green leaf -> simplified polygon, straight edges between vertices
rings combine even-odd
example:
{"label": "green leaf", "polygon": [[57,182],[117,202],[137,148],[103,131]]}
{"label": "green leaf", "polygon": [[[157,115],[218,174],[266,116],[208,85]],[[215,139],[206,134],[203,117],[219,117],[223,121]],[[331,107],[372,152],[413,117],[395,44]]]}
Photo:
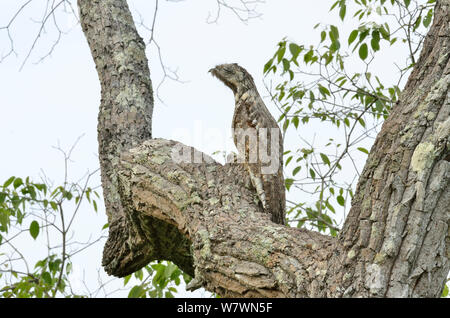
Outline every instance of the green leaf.
{"label": "green leaf", "polygon": [[37,221],[33,221],[30,225],[29,229],[30,233],[34,240],[35,239],[36,239],[39,233],[40,228],[38,223]]}
{"label": "green leaf", "polygon": [[420,25],[422,20],[422,16],[419,16],[416,20],[413,27],[413,31],[415,31]]}
{"label": "green leaf", "polygon": [[2,192],[0,192],[0,205],[4,202],[7,195],[6,193]]}
{"label": "green leaf", "polygon": [[289,156],[285,163],[285,166],[287,166],[291,160],[292,160],[293,156]]}
{"label": "green leaf", "polygon": [[358,19],[361,20],[362,20],[363,16],[364,18],[365,13],[363,10],[362,12],[359,16]]}
{"label": "green leaf", "polygon": [[289,49],[293,59],[296,59],[302,50],[302,47],[294,43],[290,43],[289,45]]}
{"label": "green leaf", "polygon": [[47,259],[43,259],[45,260],[41,260],[36,263],[34,268],[40,267],[43,268],[46,266]]}
{"label": "green leaf", "polygon": [[348,43],[349,45],[354,42],[358,35],[358,32],[360,32],[357,29],[353,30],[350,34],[350,35],[348,39]]}
{"label": "green leaf", "polygon": [[14,181],[13,185],[16,190],[19,186],[23,185],[23,180],[20,178],[16,178]]}
{"label": "green leaf", "polygon": [[337,0],[331,7],[329,11],[332,11],[340,2],[340,0]]}
{"label": "green leaf", "polygon": [[46,272],[44,272],[41,277],[42,277],[43,280],[46,284],[51,285],[52,283],[52,279],[50,273]]}
{"label": "green leaf", "polygon": [[409,7],[411,0],[403,0],[404,3],[406,7]]}
{"label": "green leaf", "polygon": [[284,133],[287,129],[289,125],[290,121],[289,119],[286,119],[284,123],[283,124],[283,131]]}
{"label": "green leaf", "polygon": [[326,98],[327,95],[331,96],[331,95],[328,89],[320,84],[319,85],[319,90],[322,95]]}
{"label": "green leaf", "polygon": [[313,169],[310,169],[309,171],[312,179],[315,179],[316,174],[315,173]]}
{"label": "green leaf", "polygon": [[377,99],[375,103],[376,107],[376,109],[378,112],[382,112],[384,108],[384,103],[378,99]]}
{"label": "green leaf", "polygon": [[321,158],[324,163],[329,166],[330,166],[330,162],[329,158],[325,155],[326,154],[320,153]]}
{"label": "green leaf", "polygon": [[62,195],[70,201],[73,197],[73,194],[72,193],[68,191],[64,191],[64,195]]}
{"label": "green leaf", "polygon": [[[36,191],[34,187],[30,186],[29,185],[26,189],[26,190],[30,195],[31,199],[34,200],[36,199]],[[23,188],[22,193],[24,190]]]}
{"label": "green leaf", "polygon": [[[333,52],[337,52],[335,51],[339,50],[340,46],[340,42],[336,40],[337,41],[333,41],[330,47],[330,51]],[[329,60],[327,64],[330,64],[328,63],[332,61],[330,60]]]}
{"label": "green leaf", "polygon": [[301,166],[297,166],[293,171],[292,174],[294,176],[301,170]]}
{"label": "green leaf", "polygon": [[378,30],[374,30],[372,33],[371,46],[374,51],[376,51],[380,50],[380,44],[379,46],[380,36],[380,32]]}
{"label": "green leaf", "polygon": [[292,185],[294,181],[294,180],[290,178],[286,178],[288,179],[285,179],[285,186],[288,191],[289,191],[289,190]]}
{"label": "green leaf", "polygon": [[68,276],[71,272],[72,270],[72,263],[67,263],[66,268],[66,273]]}
{"label": "green leaf", "polygon": [[128,295],[128,298],[138,298],[142,297],[145,292],[143,287],[140,285],[136,285],[138,286],[134,286],[130,291]]}
{"label": "green leaf", "polygon": [[332,40],[333,41],[339,39],[339,32],[337,27],[333,25],[330,25],[330,36]]}
{"label": "green leaf", "polygon": [[344,18],[346,14],[346,6],[345,4],[340,7],[339,15],[342,21],[343,19],[344,21]]}
{"label": "green leaf", "polygon": [[364,43],[360,46],[359,51],[359,55],[362,60],[365,60],[367,58],[368,54],[368,48],[366,43]]}
{"label": "green leaf", "polygon": [[143,280],[143,273],[142,269],[139,270],[134,273],[134,276],[141,281]]}
{"label": "green leaf", "polygon": [[449,293],[449,288],[445,283],[444,288],[442,292],[441,297],[447,297]]}
{"label": "green leaf", "polygon": [[298,128],[299,124],[299,119],[297,116],[292,118],[292,123],[294,124],[295,128]]}
{"label": "green leaf", "polygon": [[282,90],[279,94],[278,99],[278,101],[281,101],[283,98],[285,94],[284,90],[283,92]]}
{"label": "green leaf", "polygon": [[337,201],[339,205],[344,206],[345,206],[345,200],[343,196],[339,195],[338,197],[337,195]]}
{"label": "green leaf", "polygon": [[277,60],[279,64],[284,56],[286,49],[286,47],[285,46],[281,46],[277,53]]}
{"label": "green leaf", "polygon": [[289,70],[288,72],[290,77],[290,81],[292,81],[294,78],[294,74],[292,70]]}
{"label": "green leaf", "polygon": [[61,264],[61,260],[59,259],[58,259],[54,261],[50,261],[48,267],[51,272],[54,273],[58,270],[59,270],[59,265]]}
{"label": "green leaf", "polygon": [[271,59],[264,65],[264,69],[263,73],[267,73],[270,69],[271,65],[272,67],[273,59]]}
{"label": "green leaf", "polygon": [[325,202],[326,207],[333,213],[336,213],[334,208],[328,201],[327,199]]}
{"label": "green leaf", "polygon": [[170,291],[166,291],[164,294],[164,297],[167,298],[174,298],[174,296]]}
{"label": "green leaf", "polygon": [[321,33],[321,42],[320,40],[321,44],[326,38],[326,33],[327,32],[323,31]]}
{"label": "green leaf", "polygon": [[359,118],[358,121],[361,125],[361,126],[365,128],[366,126],[365,121],[361,118]]}
{"label": "green leaf", "polygon": [[309,98],[310,97],[311,104],[312,103],[315,101],[315,96],[313,92],[311,90],[309,96],[310,94]]}
{"label": "green leaf", "polygon": [[350,127],[350,122],[348,118],[345,118],[344,120],[344,124],[348,127]]}
{"label": "green leaf", "polygon": [[[5,232],[9,231],[8,230],[8,226],[10,223],[10,212],[9,214],[8,210],[4,211],[0,210],[0,224],[1,228],[0,231]],[[2,237],[1,235],[0,237]]]}
{"label": "green leaf", "polygon": [[47,188],[45,184],[34,184],[34,185],[39,191],[44,192],[45,195],[46,193]]}
{"label": "green leaf", "polygon": [[423,23],[424,27],[428,28],[429,24],[430,25],[433,15],[433,9],[430,9],[424,19],[423,18]]}
{"label": "green leaf", "polygon": [[366,154],[369,154],[369,151],[366,149],[362,147],[358,147],[357,149],[362,152]]}
{"label": "green leaf", "polygon": [[15,177],[13,176],[9,178],[3,185],[4,188],[8,187],[15,179]]}
{"label": "green leaf", "polygon": [[[333,54],[326,52],[328,53],[323,54],[321,58],[324,59],[325,59],[325,65],[327,65],[332,61],[334,57]],[[330,51],[334,51],[333,52],[338,49],[338,46],[333,46],[334,42],[332,45],[333,48],[330,47]]]}
{"label": "green leaf", "polygon": [[58,207],[56,203],[57,202],[51,201],[50,200],[50,204],[53,210],[57,211]]}
{"label": "green leaf", "polygon": [[[380,17],[382,14],[381,7],[379,6],[377,7],[376,8],[376,12]],[[386,0],[381,0],[381,4],[384,4],[382,3]]]}
{"label": "green leaf", "polygon": [[124,277],[124,286],[126,286],[131,278],[133,276],[131,274]]}
{"label": "green leaf", "polygon": [[377,29],[376,29],[372,31],[372,38],[374,38],[378,40],[380,40],[380,31]]}
{"label": "green leaf", "polygon": [[365,30],[360,30],[359,35],[359,41],[361,44],[368,35],[369,35],[369,30],[367,29],[363,29]]}
{"label": "green leaf", "polygon": [[305,54],[304,54],[303,58],[305,63],[306,64],[311,61],[314,54],[314,52],[312,49],[310,50]]}
{"label": "green leaf", "polygon": [[283,68],[283,72],[287,72],[289,69],[290,68],[290,64],[288,60],[284,58],[282,60]]}
{"label": "green leaf", "polygon": [[386,28],[385,30],[384,26],[381,26],[379,29],[379,31],[384,39],[389,41],[390,37],[390,33]]}
{"label": "green leaf", "polygon": [[177,270],[177,266],[172,263],[169,262],[166,267],[164,271],[164,277],[168,279],[170,279],[173,273]]}
{"label": "green leaf", "polygon": [[371,41],[371,46],[374,51],[376,51],[380,50],[379,42],[380,41],[374,38],[372,38]]}

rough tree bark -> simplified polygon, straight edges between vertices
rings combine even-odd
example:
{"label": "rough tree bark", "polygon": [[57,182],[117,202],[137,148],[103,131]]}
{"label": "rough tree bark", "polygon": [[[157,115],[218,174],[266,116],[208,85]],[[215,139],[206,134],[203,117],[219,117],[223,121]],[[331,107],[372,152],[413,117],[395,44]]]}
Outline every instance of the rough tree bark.
{"label": "rough tree bark", "polygon": [[204,157],[203,163],[178,163],[172,156],[182,145],[174,141],[151,138],[153,96],[144,43],[137,33],[126,0],[78,0],[81,22],[97,68],[102,90],[98,128],[99,152],[105,201],[110,227],[109,237],[104,249],[103,264],[109,275],[123,276],[135,271],[153,260],[169,260],[194,277],[197,285],[227,297],[439,297],[450,268],[450,105],[449,94],[450,72],[450,0],[438,0],[433,24],[428,34],[420,57],[408,81],[401,99],[384,124],[371,151],[357,187],[350,212],[338,237],[334,238],[311,231],[286,227],[272,223],[267,215],[258,206],[247,176],[239,164],[228,164],[224,166],[192,148],[192,158]]}

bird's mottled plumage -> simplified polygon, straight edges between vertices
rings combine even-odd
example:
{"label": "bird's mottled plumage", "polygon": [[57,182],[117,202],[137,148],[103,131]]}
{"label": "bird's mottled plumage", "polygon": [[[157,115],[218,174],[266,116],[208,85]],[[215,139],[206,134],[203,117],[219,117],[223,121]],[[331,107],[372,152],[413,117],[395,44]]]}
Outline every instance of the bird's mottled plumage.
{"label": "bird's mottled plumage", "polygon": [[[272,221],[281,224],[285,224],[285,189],[283,173],[283,146],[282,135],[277,123],[268,110],[258,92],[251,75],[237,63],[219,65],[209,71],[233,91],[235,98],[235,108],[232,125],[234,142],[239,151],[240,146],[245,140],[245,154],[239,154],[245,158],[244,164],[249,172],[252,183],[260,199],[264,210],[272,215]],[[257,153],[254,145],[250,148],[250,138],[246,140],[242,132],[250,128],[259,132],[256,145],[260,145],[262,133],[267,134],[267,150],[262,147]],[[260,154],[265,151],[268,155],[273,151],[276,155],[270,162],[263,160]],[[256,160],[250,160],[254,154],[258,154]],[[275,165],[275,170],[268,168]],[[272,145],[278,149],[272,149]],[[275,139],[271,139],[272,134]]]}

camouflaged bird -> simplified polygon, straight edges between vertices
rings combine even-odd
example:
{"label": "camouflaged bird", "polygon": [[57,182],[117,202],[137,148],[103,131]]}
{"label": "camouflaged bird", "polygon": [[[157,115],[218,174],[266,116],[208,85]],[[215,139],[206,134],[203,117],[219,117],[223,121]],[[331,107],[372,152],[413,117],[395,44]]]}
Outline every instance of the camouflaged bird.
{"label": "camouflaged bird", "polygon": [[232,125],[234,142],[238,150],[240,158],[249,173],[251,181],[261,202],[264,211],[271,214],[272,222],[285,225],[285,187],[283,173],[283,146],[282,135],[277,123],[268,110],[258,92],[252,77],[245,69],[237,64],[221,64],[209,71],[233,91],[235,98],[235,108]]}

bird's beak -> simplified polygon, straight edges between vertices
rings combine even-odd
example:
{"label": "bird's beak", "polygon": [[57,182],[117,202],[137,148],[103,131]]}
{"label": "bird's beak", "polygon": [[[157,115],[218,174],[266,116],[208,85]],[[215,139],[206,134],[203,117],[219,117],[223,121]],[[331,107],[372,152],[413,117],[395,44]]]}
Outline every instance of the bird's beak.
{"label": "bird's beak", "polygon": [[213,76],[218,78],[218,73],[216,68],[211,68],[208,72]]}

